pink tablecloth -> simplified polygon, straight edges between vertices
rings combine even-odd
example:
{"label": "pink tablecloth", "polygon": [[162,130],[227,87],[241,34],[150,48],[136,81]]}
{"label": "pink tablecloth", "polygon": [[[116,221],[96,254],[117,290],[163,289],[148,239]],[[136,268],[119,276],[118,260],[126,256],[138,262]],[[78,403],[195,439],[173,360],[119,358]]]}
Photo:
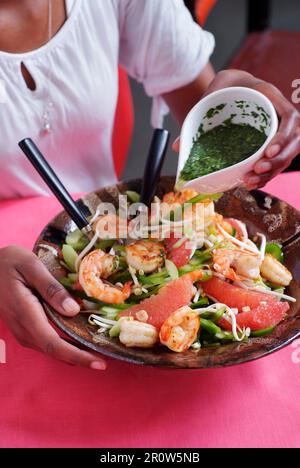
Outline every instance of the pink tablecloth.
{"label": "pink tablecloth", "polygon": [[[4,326],[0,324],[0,338],[6,341],[7,351],[7,364],[0,364],[0,447],[7,447],[208,447],[300,447],[300,339],[295,343],[299,348],[290,346],[271,356],[255,362],[232,368],[202,371],[173,371],[139,367],[110,360],[107,371],[103,372],[67,366],[18,345]],[[28,200],[4,202],[0,204],[0,245],[15,243],[31,248],[35,238],[48,219],[60,209],[55,200],[32,199]],[[268,186],[268,191],[299,207],[300,174],[281,175]],[[14,228],[8,234],[6,226]]]}

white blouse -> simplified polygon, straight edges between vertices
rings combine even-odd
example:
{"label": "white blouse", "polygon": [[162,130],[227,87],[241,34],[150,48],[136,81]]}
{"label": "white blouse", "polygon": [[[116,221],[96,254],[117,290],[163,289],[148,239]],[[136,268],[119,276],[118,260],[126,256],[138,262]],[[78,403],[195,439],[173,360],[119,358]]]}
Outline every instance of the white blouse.
{"label": "white blouse", "polygon": [[[69,15],[62,28],[47,44],[36,50],[14,54],[0,51],[0,82],[2,89],[0,107],[0,198],[20,197],[49,194],[47,188],[18,147],[18,142],[25,137],[31,137],[36,142],[70,192],[90,191],[116,181],[116,176],[113,164],[111,140],[118,92],[118,63],[122,65],[133,78],[143,83],[146,92],[155,102],[152,123],[155,127],[163,122],[160,117],[161,101],[160,96],[193,81],[207,63],[214,47],[214,37],[194,23],[182,0],[66,0]],[[32,92],[27,86],[21,72],[22,62],[28,70],[36,83],[36,89]],[[45,108],[49,110],[52,132],[46,135],[42,131]],[[48,108],[49,101],[53,101],[53,107]]]}

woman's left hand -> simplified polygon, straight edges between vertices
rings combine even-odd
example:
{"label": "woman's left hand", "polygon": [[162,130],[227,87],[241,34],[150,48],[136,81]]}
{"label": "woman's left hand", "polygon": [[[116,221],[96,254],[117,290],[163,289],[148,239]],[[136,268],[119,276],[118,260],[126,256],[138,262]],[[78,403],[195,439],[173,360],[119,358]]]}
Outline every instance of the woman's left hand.
{"label": "woman's left hand", "polygon": [[[257,162],[253,171],[246,176],[245,181],[247,188],[252,189],[262,187],[273,178],[289,166],[294,158],[300,153],[300,115],[296,108],[290,103],[276,87],[271,84],[256,78],[252,75],[246,72],[238,70],[225,70],[218,73],[208,88],[204,95],[205,96],[219,89],[234,86],[242,86],[252,88],[260,92],[269,98],[273,104],[280,118],[280,124],[278,132],[268,146],[262,159]],[[178,139],[174,145],[174,149],[178,149]]]}

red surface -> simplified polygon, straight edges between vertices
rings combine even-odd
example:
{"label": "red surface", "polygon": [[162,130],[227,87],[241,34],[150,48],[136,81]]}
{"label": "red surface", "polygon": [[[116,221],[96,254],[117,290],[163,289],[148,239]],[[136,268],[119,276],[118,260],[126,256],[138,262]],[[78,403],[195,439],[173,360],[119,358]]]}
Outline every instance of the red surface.
{"label": "red surface", "polygon": [[[109,361],[107,371],[101,372],[67,366],[50,358],[19,346],[11,336],[9,331],[1,323],[0,328],[0,338],[6,341],[7,364],[0,364],[0,396],[1,406],[0,429],[0,447],[214,447],[300,447],[300,340],[281,351],[261,360],[232,368],[201,371],[179,371],[139,367],[115,361]],[[58,204],[52,199],[32,199],[0,203],[0,245],[15,243],[31,248],[34,240],[43,226],[59,209]],[[291,173],[280,176],[268,186],[268,190],[300,208],[299,194],[300,174]]]}

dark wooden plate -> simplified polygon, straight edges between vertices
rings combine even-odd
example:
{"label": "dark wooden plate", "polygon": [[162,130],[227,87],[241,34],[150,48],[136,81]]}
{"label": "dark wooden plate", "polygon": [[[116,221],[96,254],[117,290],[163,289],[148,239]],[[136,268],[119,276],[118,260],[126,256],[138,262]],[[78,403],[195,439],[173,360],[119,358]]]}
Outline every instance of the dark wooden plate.
{"label": "dark wooden plate", "polygon": [[[82,315],[69,319],[62,317],[47,305],[43,304],[49,317],[59,329],[78,343],[99,353],[122,360],[138,364],[176,368],[196,369],[227,366],[243,363],[263,357],[289,344],[300,335],[300,233],[300,213],[284,202],[259,191],[255,191],[250,193],[243,189],[237,189],[225,194],[217,204],[217,210],[222,214],[228,217],[235,217],[246,222],[249,231],[253,236],[257,231],[265,234],[268,240],[274,240],[285,244],[285,258],[286,264],[293,274],[294,279],[289,288],[289,294],[297,298],[297,303],[292,305],[287,319],[278,326],[271,335],[261,338],[251,338],[248,343],[234,343],[214,348],[208,348],[195,351],[191,350],[181,354],[176,354],[163,347],[158,347],[149,350],[135,349],[128,349],[115,340],[104,336],[98,344],[94,343],[92,337],[95,328],[88,325],[86,316]],[[39,246],[45,242],[50,242],[58,245],[62,243],[66,235],[71,228],[72,222],[66,213],[62,212],[53,219],[44,229],[35,244],[34,251],[54,276],[58,279],[63,273],[56,257],[50,252]],[[117,203],[118,195],[128,190],[140,191],[141,180],[134,180],[103,189],[88,195],[77,202],[87,214],[94,212],[100,201]],[[163,177],[158,188],[157,196],[161,196],[174,188],[174,177]],[[266,208],[266,197],[271,198],[271,208]]]}

